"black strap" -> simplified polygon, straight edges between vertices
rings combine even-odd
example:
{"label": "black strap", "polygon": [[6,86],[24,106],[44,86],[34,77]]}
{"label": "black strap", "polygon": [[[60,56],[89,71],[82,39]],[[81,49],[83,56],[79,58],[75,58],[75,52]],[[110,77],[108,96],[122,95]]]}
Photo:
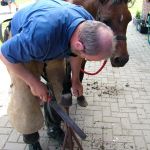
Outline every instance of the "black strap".
{"label": "black strap", "polygon": [[125,35],[116,35],[115,38],[117,40],[121,40],[126,41],[127,39]]}
{"label": "black strap", "polygon": [[75,57],[77,57],[77,55],[71,52],[70,55],[70,56]]}

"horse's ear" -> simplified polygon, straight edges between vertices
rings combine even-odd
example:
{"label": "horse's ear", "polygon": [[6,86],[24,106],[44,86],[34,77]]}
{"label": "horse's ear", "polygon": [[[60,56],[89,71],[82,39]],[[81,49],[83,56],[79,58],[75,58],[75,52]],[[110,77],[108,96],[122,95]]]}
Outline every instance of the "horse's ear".
{"label": "horse's ear", "polygon": [[108,2],[110,0],[99,0],[100,3],[103,4]]}
{"label": "horse's ear", "polygon": [[99,0],[100,3],[103,3],[104,0]]}
{"label": "horse's ear", "polygon": [[124,0],[124,1],[126,4],[132,2],[132,0]]}
{"label": "horse's ear", "polygon": [[125,3],[128,3],[129,0],[124,0]]}

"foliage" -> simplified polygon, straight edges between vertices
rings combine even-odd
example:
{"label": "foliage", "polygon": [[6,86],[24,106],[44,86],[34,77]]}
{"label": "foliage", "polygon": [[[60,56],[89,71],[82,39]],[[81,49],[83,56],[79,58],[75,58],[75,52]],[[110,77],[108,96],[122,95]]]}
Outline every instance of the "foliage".
{"label": "foliage", "polygon": [[135,16],[138,9],[141,13],[142,11],[143,0],[136,0],[133,6],[130,8],[129,9],[133,17],[134,16]]}
{"label": "foliage", "polygon": [[141,17],[141,13],[138,9],[136,12],[135,18],[138,19],[142,18]]}

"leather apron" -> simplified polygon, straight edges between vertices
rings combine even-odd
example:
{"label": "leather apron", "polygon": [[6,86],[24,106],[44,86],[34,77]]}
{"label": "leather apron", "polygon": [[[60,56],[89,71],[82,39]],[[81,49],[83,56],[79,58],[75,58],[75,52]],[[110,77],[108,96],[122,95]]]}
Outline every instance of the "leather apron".
{"label": "leather apron", "polygon": [[[42,111],[41,111],[39,98],[33,96],[28,85],[23,81],[11,72],[9,71],[11,77],[12,83],[12,87],[11,96],[8,108],[8,116],[11,123],[14,128],[19,132],[23,134],[29,134],[37,132],[43,125],[44,120],[43,117]],[[62,92],[64,76],[65,73],[64,60],[60,59],[62,60],[54,60],[46,62],[47,64],[47,70],[46,68],[48,78],[53,87],[54,92],[55,96],[58,101],[58,104],[60,101]],[[37,62],[34,62],[36,61],[25,64],[25,67],[28,69],[40,80],[40,76],[43,72],[43,68],[44,64]]]}

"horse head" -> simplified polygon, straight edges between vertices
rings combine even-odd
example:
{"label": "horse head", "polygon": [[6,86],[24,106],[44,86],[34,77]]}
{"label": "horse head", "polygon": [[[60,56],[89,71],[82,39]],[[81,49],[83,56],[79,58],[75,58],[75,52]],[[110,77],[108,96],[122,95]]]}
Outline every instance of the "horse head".
{"label": "horse head", "polygon": [[128,2],[132,1],[130,0],[66,0],[74,4],[81,5],[88,11],[89,11],[96,20],[103,22],[109,26],[110,26],[113,31],[115,35],[116,42],[116,46],[111,58],[110,58],[112,66],[115,67],[122,67],[128,62],[129,58],[128,51],[127,51],[126,32],[128,23],[131,21],[131,15],[128,9]]}
{"label": "horse head", "polygon": [[128,24],[131,20],[131,14],[128,9],[128,2],[131,0],[98,0],[99,2],[99,6],[97,10],[96,19],[96,20],[103,22],[109,26],[110,26],[114,33],[116,41],[116,46],[111,58],[111,63],[113,67],[122,67],[127,63],[129,59],[129,54],[128,56],[126,37],[127,26]]}

